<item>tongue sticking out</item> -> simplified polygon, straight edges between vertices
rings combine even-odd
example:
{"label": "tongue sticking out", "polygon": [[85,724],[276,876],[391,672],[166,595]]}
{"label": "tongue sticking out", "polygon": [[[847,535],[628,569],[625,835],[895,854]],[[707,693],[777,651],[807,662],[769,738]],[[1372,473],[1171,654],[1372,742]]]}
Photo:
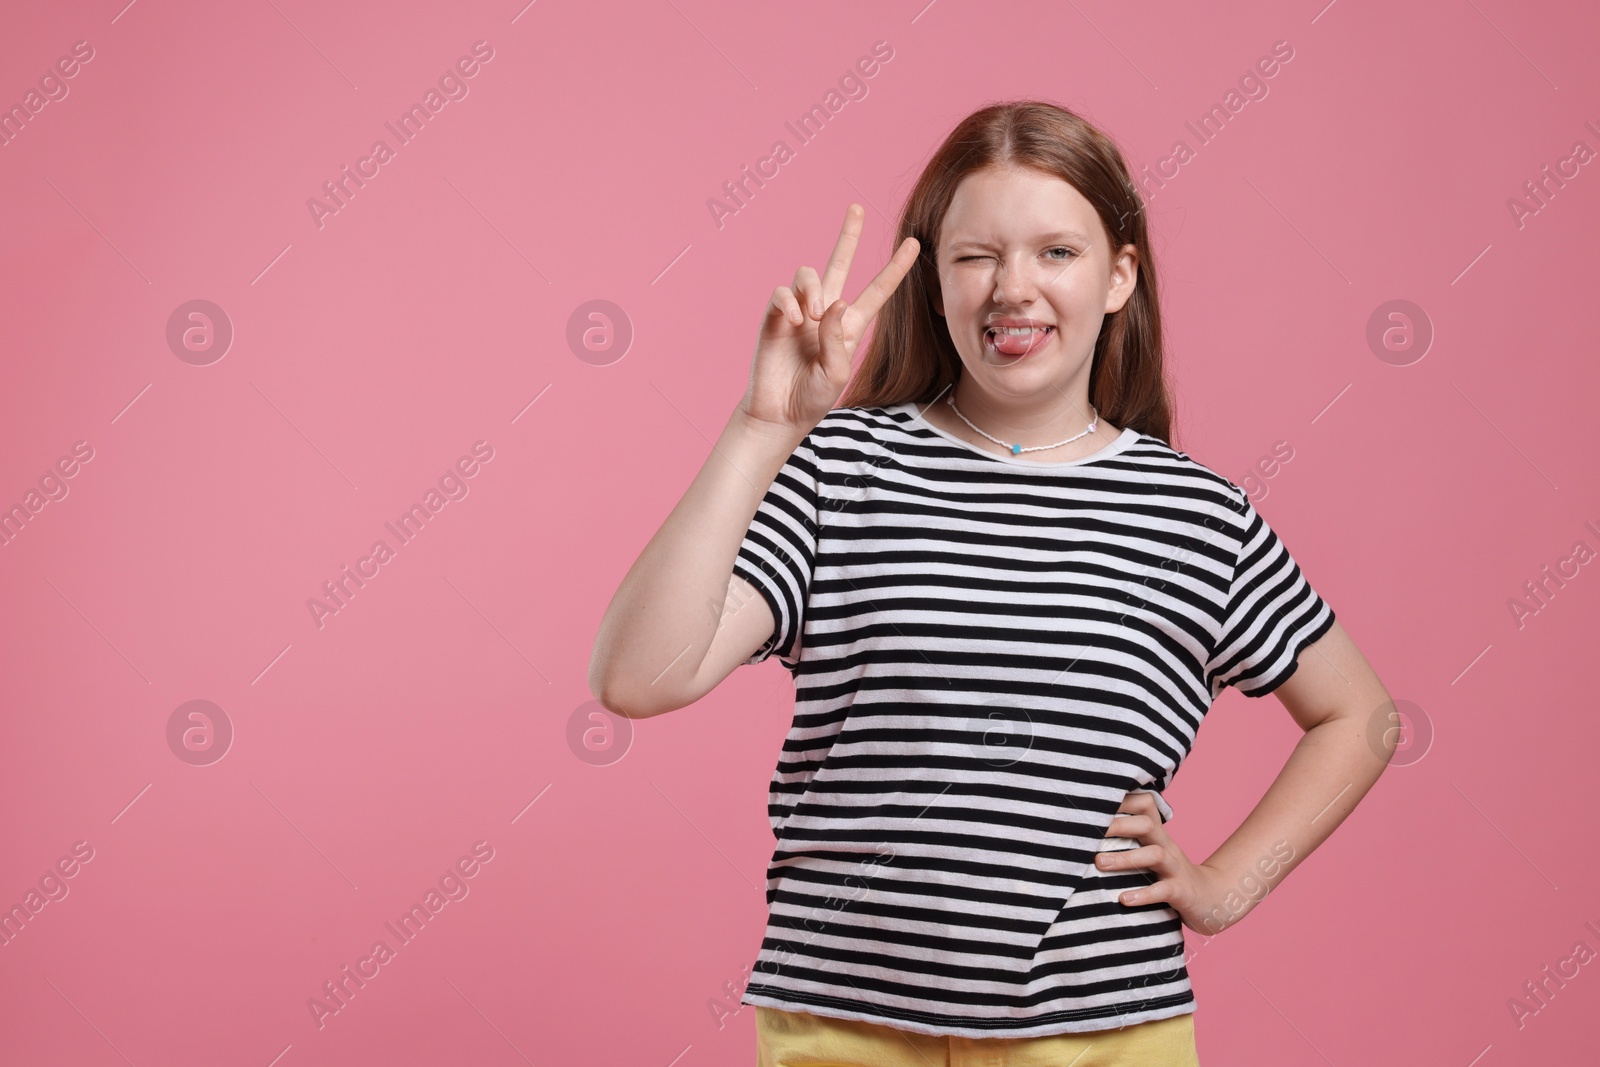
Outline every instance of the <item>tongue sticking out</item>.
{"label": "tongue sticking out", "polygon": [[1046,327],[1023,333],[1015,333],[1005,330],[990,330],[987,335],[989,342],[998,352],[1010,356],[1021,356],[1029,353],[1040,346],[1048,339],[1050,332]]}

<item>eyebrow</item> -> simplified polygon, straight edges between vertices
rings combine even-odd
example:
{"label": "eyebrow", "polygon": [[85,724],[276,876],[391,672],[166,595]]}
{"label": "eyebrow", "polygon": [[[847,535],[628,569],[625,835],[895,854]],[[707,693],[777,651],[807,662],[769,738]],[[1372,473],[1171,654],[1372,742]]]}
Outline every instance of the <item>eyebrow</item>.
{"label": "eyebrow", "polygon": [[[1090,238],[1076,230],[1061,230],[1039,235],[1038,239],[1047,241],[1072,239],[1085,243],[1090,243]],[[988,244],[983,240],[972,238],[953,241],[949,247],[953,249],[961,247]]]}

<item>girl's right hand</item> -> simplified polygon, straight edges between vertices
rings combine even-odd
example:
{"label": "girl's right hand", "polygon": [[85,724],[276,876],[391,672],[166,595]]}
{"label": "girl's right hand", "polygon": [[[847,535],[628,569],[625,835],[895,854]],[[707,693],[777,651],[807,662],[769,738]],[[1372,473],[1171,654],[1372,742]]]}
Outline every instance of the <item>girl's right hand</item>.
{"label": "girl's right hand", "polygon": [[854,352],[870,323],[917,259],[921,244],[914,238],[906,238],[883,269],[851,304],[840,298],[861,231],[864,208],[851,203],[835,247],[821,278],[812,267],[802,266],[796,272],[792,287],[778,286],[766,309],[753,359],[749,388],[739,407],[750,420],[769,425],[797,441],[810,432],[833,407],[848,381]]}

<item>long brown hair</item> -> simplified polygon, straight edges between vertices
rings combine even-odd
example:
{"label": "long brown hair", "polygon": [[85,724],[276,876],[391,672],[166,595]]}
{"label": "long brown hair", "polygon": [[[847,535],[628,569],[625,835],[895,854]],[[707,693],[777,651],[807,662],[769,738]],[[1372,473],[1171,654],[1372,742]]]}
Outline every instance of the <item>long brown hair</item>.
{"label": "long brown hair", "polygon": [[922,246],[917,261],[879,312],[866,353],[839,401],[841,407],[888,406],[908,401],[929,402],[958,379],[963,365],[932,298],[938,293],[937,250],[943,220],[960,182],[972,172],[995,166],[1026,166],[1065,180],[1093,204],[1115,250],[1130,242],[1138,250],[1137,278],[1133,292],[1120,310],[1106,316],[1095,344],[1089,380],[1089,401],[1111,424],[1134,429],[1171,444],[1171,406],[1163,359],[1157,280],[1143,207],[1119,148],[1106,134],[1073,112],[1045,101],[1026,100],[997,103],[974,112],[955,127],[925,166],[903,209],[893,247],[914,236]]}

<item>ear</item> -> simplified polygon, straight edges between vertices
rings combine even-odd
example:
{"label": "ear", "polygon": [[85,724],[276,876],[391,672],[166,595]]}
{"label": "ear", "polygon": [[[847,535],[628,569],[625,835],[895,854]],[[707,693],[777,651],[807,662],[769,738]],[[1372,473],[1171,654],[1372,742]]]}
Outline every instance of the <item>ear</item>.
{"label": "ear", "polygon": [[1127,243],[1119,251],[1113,270],[1112,285],[1108,293],[1105,310],[1105,314],[1111,314],[1121,310],[1135,290],[1138,273],[1138,254],[1136,246]]}

